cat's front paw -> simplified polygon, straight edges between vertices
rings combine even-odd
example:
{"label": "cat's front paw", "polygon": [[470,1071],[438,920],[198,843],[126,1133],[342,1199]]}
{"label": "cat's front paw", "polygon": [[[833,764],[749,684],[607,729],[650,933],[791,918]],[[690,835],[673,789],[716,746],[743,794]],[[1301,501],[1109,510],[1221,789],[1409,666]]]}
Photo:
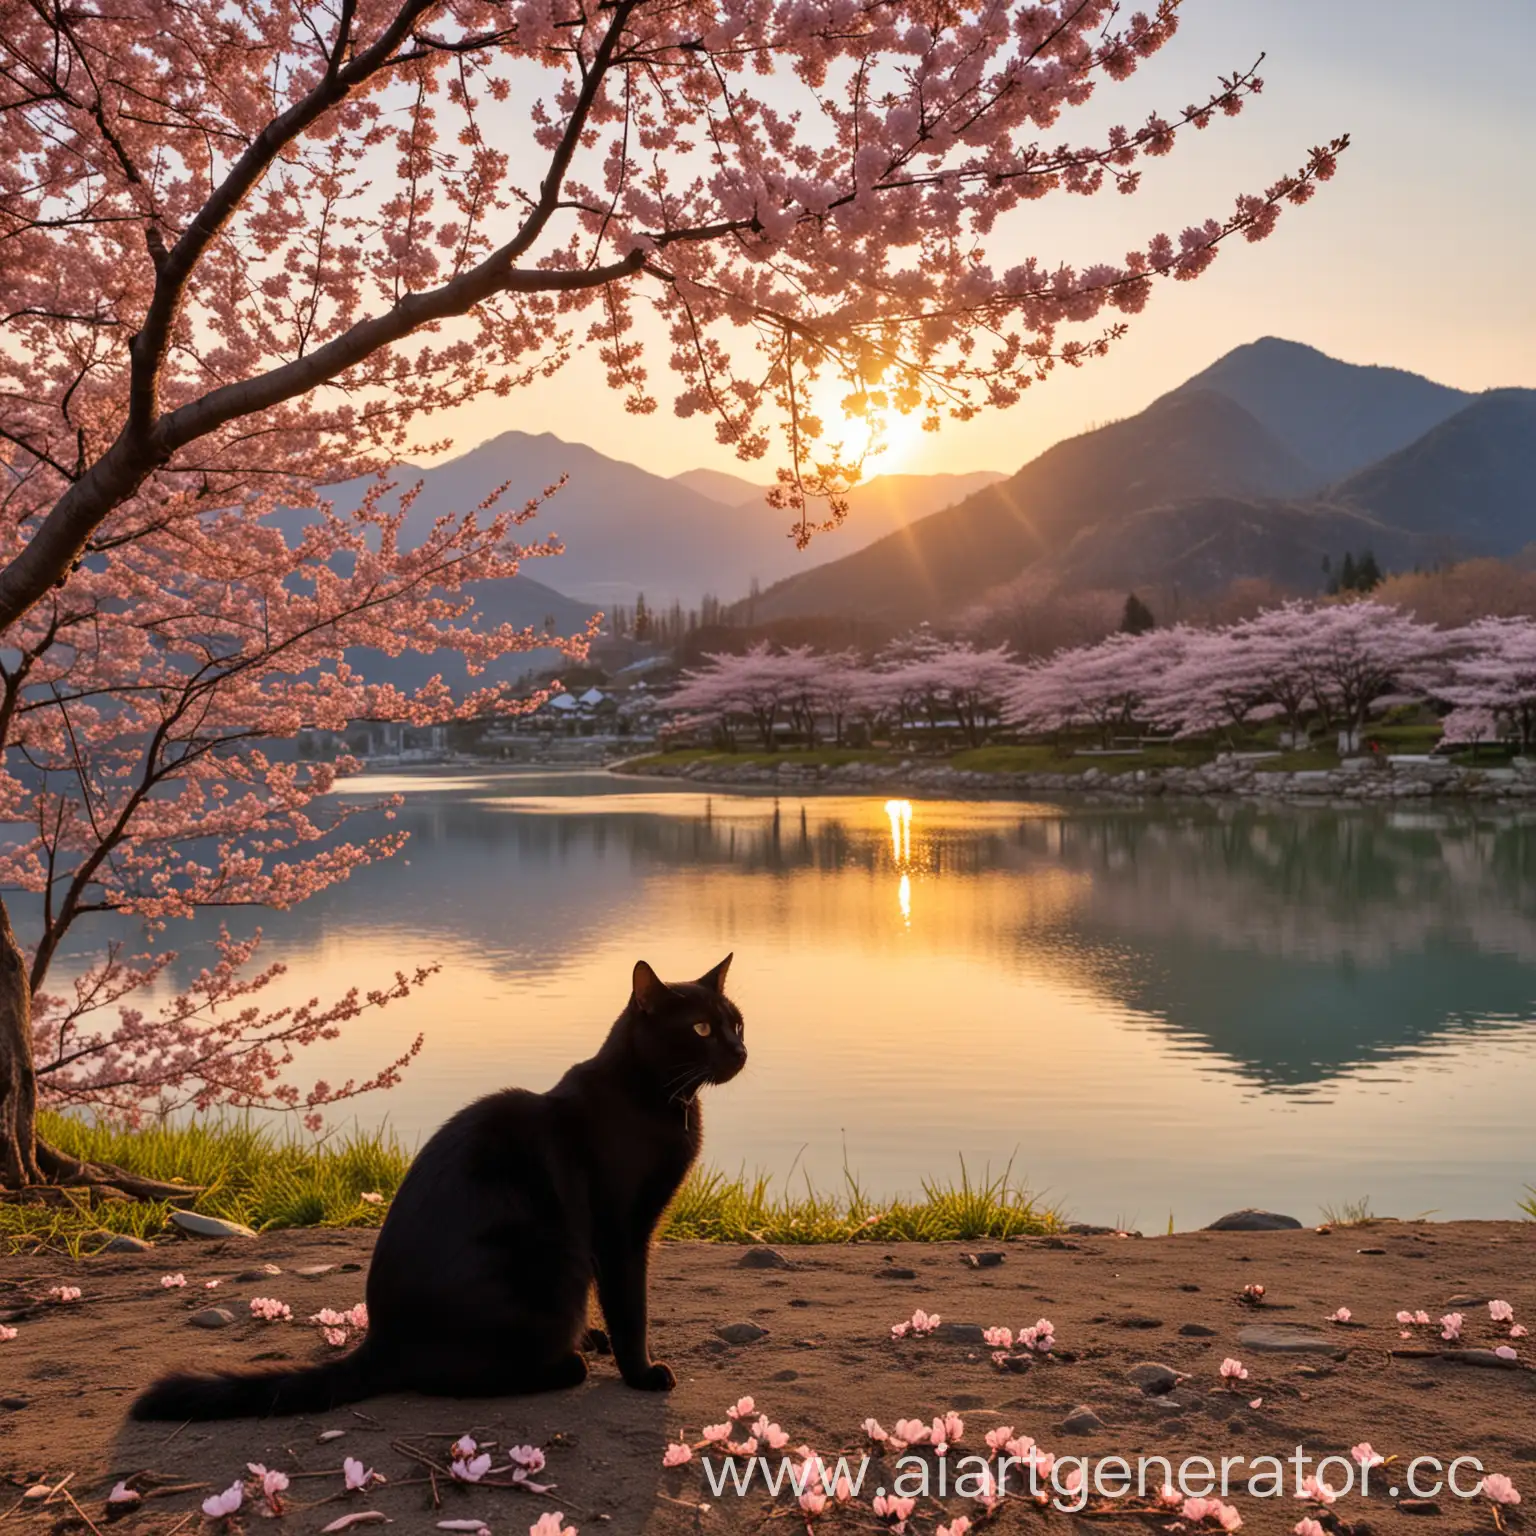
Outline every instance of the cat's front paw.
{"label": "cat's front paw", "polygon": [[665,1363],[657,1361],[652,1363],[642,1371],[626,1378],[627,1384],[633,1389],[645,1391],[671,1391],[676,1384],[674,1374]]}

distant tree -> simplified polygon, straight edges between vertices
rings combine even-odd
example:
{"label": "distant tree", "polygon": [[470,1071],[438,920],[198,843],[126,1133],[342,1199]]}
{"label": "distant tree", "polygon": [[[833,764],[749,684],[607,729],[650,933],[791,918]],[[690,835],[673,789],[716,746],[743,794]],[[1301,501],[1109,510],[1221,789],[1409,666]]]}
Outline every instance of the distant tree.
{"label": "distant tree", "polygon": [[1368,549],[1362,553],[1356,567],[1356,583],[1355,590],[1363,594],[1373,592],[1383,581],[1383,574],[1372,551]]}
{"label": "distant tree", "polygon": [[643,643],[651,638],[653,625],[652,618],[643,593],[637,593],[632,622],[632,630],[634,639]]}
{"label": "distant tree", "polygon": [[1156,619],[1151,609],[1133,592],[1128,595],[1125,602],[1120,625],[1120,632],[1134,636],[1143,634],[1156,627]]}

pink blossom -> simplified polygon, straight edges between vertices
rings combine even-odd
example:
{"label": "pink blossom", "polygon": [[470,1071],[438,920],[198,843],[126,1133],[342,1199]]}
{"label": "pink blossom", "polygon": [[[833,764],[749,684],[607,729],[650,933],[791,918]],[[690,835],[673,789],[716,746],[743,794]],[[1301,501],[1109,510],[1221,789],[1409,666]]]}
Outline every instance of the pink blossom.
{"label": "pink blossom", "polygon": [[1414,1324],[1416,1320],[1415,1313],[1405,1310],[1400,1310],[1396,1315],[1396,1320],[1399,1324],[1410,1325]]}
{"label": "pink blossom", "polygon": [[1326,1536],[1324,1528],[1319,1522],[1310,1517],[1305,1517],[1294,1526],[1294,1536]]}
{"label": "pink blossom", "polygon": [[343,1329],[326,1327],[322,1331],[322,1335],[327,1343],[333,1347],[342,1348],[348,1343],[349,1334]]}
{"label": "pink blossom", "polygon": [[186,1281],[184,1274],[180,1273],[162,1275],[160,1282],[161,1288],[170,1289],[185,1287]]}
{"label": "pink blossom", "polygon": [[107,1501],[108,1505],[123,1505],[128,1506],[135,1505],[141,1502],[142,1496],[139,1492],[128,1487],[126,1481],[120,1481],[113,1486],[108,1495]]}
{"label": "pink blossom", "polygon": [[1330,1314],[1327,1320],[1337,1323],[1344,1324],[1349,1323],[1353,1315],[1348,1307],[1340,1307],[1334,1313]]}
{"label": "pink blossom", "polygon": [[692,1449],[687,1443],[668,1443],[665,1449],[662,1463],[665,1468],[674,1468],[691,1460],[693,1454]]}
{"label": "pink blossom", "polygon": [[1384,1458],[1375,1451],[1369,1442],[1361,1442],[1351,1448],[1350,1454],[1354,1461],[1363,1468],[1368,1469],[1384,1464]]}
{"label": "pink blossom", "polygon": [[947,1525],[941,1524],[936,1527],[935,1536],[966,1536],[972,1526],[969,1517],[962,1515],[957,1517]]}
{"label": "pink blossom", "polygon": [[238,1480],[220,1494],[211,1495],[203,1501],[201,1507],[204,1514],[211,1519],[224,1518],[232,1514],[240,1508],[244,1497],[243,1481]]}
{"label": "pink blossom", "polygon": [[478,1483],[491,1468],[492,1458],[489,1453],[481,1453],[468,1459],[457,1458],[452,1461],[449,1469],[453,1478],[461,1482]]}
{"label": "pink blossom", "polygon": [[801,1510],[809,1516],[819,1516],[824,1510],[828,1501],[825,1494],[818,1489],[807,1488],[800,1495],[798,1500]]}
{"label": "pink blossom", "polygon": [[729,1439],[732,1426],[729,1422],[708,1426],[704,1426],[702,1430],[702,1438],[709,1443],[721,1443]]}
{"label": "pink blossom", "polygon": [[749,1396],[744,1396],[726,1411],[726,1417],[731,1420],[740,1420],[749,1418],[757,1411],[754,1399]]}
{"label": "pink blossom", "polygon": [[1414,1322],[1418,1325],[1426,1325],[1430,1324],[1432,1320],[1430,1314],[1422,1309],[1418,1309],[1414,1315]]}
{"label": "pink blossom", "polygon": [[547,1512],[529,1527],[529,1536],[577,1536],[576,1528],[563,1525],[565,1517],[562,1511]]}
{"label": "pink blossom", "polygon": [[1338,1498],[1338,1492],[1317,1475],[1307,1476],[1302,1485],[1302,1489],[1298,1497],[1304,1500],[1316,1502],[1325,1506],[1332,1505]]}
{"label": "pink blossom", "polygon": [[4,1325],[0,1325],[0,1342],[8,1342],[13,1340],[17,1337],[18,1331],[15,1327]]}
{"label": "pink blossom", "polygon": [[1183,1503],[1181,1511],[1184,1518],[1198,1525],[1208,1519],[1216,1521],[1224,1531],[1234,1532],[1241,1528],[1242,1522],[1239,1512],[1233,1507],[1216,1498],[1187,1498]]}
{"label": "pink blossom", "polygon": [[1518,1323],[1514,1323],[1509,1330],[1509,1337],[1515,1338],[1527,1336],[1527,1330],[1525,1326]]}
{"label": "pink blossom", "polygon": [[1509,1477],[1503,1474],[1488,1474],[1482,1480],[1479,1486],[1481,1493],[1492,1502],[1501,1505],[1518,1505],[1521,1501],[1521,1497],[1517,1489]]}
{"label": "pink blossom", "polygon": [[1262,1397],[1257,1397],[1249,1401],[1248,1406],[1252,1409],[1258,1409],[1262,1407],[1264,1401]]}
{"label": "pink blossom", "polygon": [[904,1446],[928,1443],[930,1428],[918,1419],[897,1419],[890,1437],[894,1440],[900,1440]]}
{"label": "pink blossom", "polygon": [[1014,1431],[1012,1426],[1004,1425],[988,1430],[985,1435],[985,1442],[989,1451],[995,1454],[1004,1448],[1013,1437]]}
{"label": "pink blossom", "polygon": [[1464,1315],[1458,1312],[1452,1312],[1441,1317],[1442,1338],[1448,1341],[1454,1341],[1459,1340],[1464,1321]]}
{"label": "pink blossom", "polygon": [[269,1322],[288,1321],[292,1316],[290,1306],[273,1298],[257,1297],[250,1300],[249,1309],[253,1317]]}
{"label": "pink blossom", "polygon": [[875,1418],[871,1417],[863,1421],[862,1427],[868,1437],[872,1442],[883,1443],[889,1438],[888,1433]]}
{"label": "pink blossom", "polygon": [[280,1495],[290,1487],[288,1475],[276,1469],[270,1470],[260,1463],[248,1463],[248,1469],[257,1483],[269,1509],[274,1515],[282,1513],[284,1506]]}
{"label": "pink blossom", "polygon": [[475,1455],[478,1448],[477,1441],[467,1433],[458,1438],[449,1448],[448,1453],[451,1459],[467,1460]]}
{"label": "pink blossom", "polygon": [[384,1196],[379,1193],[370,1191],[360,1193],[359,1198],[362,1202],[375,1205],[384,1203]]}
{"label": "pink blossom", "polygon": [[984,1342],[991,1347],[1006,1350],[1012,1347],[1014,1337],[1011,1329],[1004,1327],[992,1327],[984,1330]]}
{"label": "pink blossom", "polygon": [[361,1461],[352,1457],[345,1457],[343,1463],[345,1487],[349,1492],[364,1489],[376,1480],[383,1480],[371,1469],[366,1469]]}
{"label": "pink blossom", "polygon": [[915,1498],[898,1496],[889,1494],[879,1494],[874,1497],[872,1505],[875,1516],[891,1523],[894,1530],[899,1533],[904,1530],[906,1521],[915,1509]]}
{"label": "pink blossom", "polygon": [[52,1297],[60,1304],[66,1304],[78,1301],[83,1294],[79,1287],[66,1285],[50,1287],[47,1294]]}
{"label": "pink blossom", "polygon": [[510,1447],[507,1452],[511,1464],[525,1473],[537,1473],[543,1471],[547,1464],[545,1454],[542,1449],[530,1444],[521,1444]]}
{"label": "pink blossom", "polygon": [[1513,1322],[1514,1313],[1511,1305],[1508,1301],[1495,1299],[1488,1302],[1488,1309],[1490,1317],[1493,1322]]}
{"label": "pink blossom", "polygon": [[1249,1373],[1239,1360],[1228,1356],[1223,1361],[1220,1368],[1220,1376],[1229,1382],[1248,1379]]}

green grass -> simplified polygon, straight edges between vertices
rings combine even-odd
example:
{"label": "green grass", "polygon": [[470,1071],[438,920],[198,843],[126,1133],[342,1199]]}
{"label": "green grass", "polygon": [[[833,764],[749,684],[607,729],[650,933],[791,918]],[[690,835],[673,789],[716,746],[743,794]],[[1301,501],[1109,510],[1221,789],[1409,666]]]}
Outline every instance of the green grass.
{"label": "green grass", "polygon": [[[1080,774],[1094,768],[1107,775],[1135,772],[1139,770],[1199,766],[1213,760],[1216,752],[1207,746],[1159,743],[1138,750],[1128,750],[1105,756],[1068,755],[1054,747],[1040,744],[987,746],[959,752],[949,759],[951,766],[962,770],[999,773],[1034,772]],[[1082,743],[1079,749],[1092,749],[1093,743]]]}
{"label": "green grass", "polygon": [[685,767],[697,762],[707,762],[722,767],[793,765],[798,767],[839,766],[849,763],[900,761],[907,755],[880,748],[860,748],[820,746],[813,749],[787,748],[771,752],[758,749],[745,749],[734,752],[721,751],[715,748],[680,748],[632,759],[629,766],[636,769]]}
{"label": "green grass", "polygon": [[[366,1191],[392,1196],[408,1170],[411,1154],[391,1132],[358,1130],[321,1139],[283,1135],[245,1120],[216,1119],[130,1130],[47,1113],[40,1117],[40,1132],[55,1146],[83,1160],[110,1162],[141,1176],[204,1187],[188,1207],[258,1229],[378,1226],[387,1208],[361,1200]],[[922,1198],[876,1201],[849,1174],[840,1193],[822,1192],[806,1181],[803,1194],[777,1194],[767,1178],[698,1170],[680,1191],[662,1232],[665,1238],[734,1242],[808,1243],[995,1239],[1052,1231],[1060,1224],[1056,1210],[1044,1207],[1012,1180],[1011,1170],[973,1182],[962,1161],[959,1181],[925,1183]],[[169,1229],[170,1204],[96,1198],[84,1192],[61,1192],[59,1204],[0,1203],[0,1248],[11,1253],[44,1249],[80,1254],[96,1250],[111,1233],[151,1238]]]}
{"label": "green grass", "polygon": [[1536,1186],[1527,1186],[1528,1197],[1518,1203],[1518,1208],[1525,1214],[1527,1218],[1536,1221]]}

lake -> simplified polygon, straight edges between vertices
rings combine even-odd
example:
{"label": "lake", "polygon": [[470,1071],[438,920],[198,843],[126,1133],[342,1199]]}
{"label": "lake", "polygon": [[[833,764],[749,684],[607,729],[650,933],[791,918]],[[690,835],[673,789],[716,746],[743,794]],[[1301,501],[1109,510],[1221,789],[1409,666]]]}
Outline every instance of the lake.
{"label": "lake", "polygon": [[[1322,1207],[1368,1198],[1377,1214],[1510,1217],[1536,1170],[1536,813],[1417,805],[1402,810],[1157,802],[1134,806],[738,794],[576,771],[377,775],[348,781],[348,796],[404,795],[393,825],[411,833],[407,851],[288,913],[261,913],[267,956],[289,964],[273,995],[300,998],[381,984],[397,969],[440,961],[441,972],[409,999],[351,1024],[343,1039],[303,1054],[294,1081],[365,1075],[424,1030],[427,1044],[399,1087],[335,1115],[387,1121],[413,1143],[470,1097],[504,1083],[542,1088],[597,1044],[626,999],[632,962],[643,956],[666,978],[694,977],[734,950],[729,988],[746,1015],[751,1062],[741,1079],[705,1099],[707,1159],[722,1167],[837,1183],[846,1163],[875,1194],[916,1191],[924,1178],[1004,1168],[1075,1218],[1163,1231],[1253,1203],[1316,1222]],[[182,979],[203,960],[216,919],[172,929]],[[372,810],[353,829],[385,829]]]}

